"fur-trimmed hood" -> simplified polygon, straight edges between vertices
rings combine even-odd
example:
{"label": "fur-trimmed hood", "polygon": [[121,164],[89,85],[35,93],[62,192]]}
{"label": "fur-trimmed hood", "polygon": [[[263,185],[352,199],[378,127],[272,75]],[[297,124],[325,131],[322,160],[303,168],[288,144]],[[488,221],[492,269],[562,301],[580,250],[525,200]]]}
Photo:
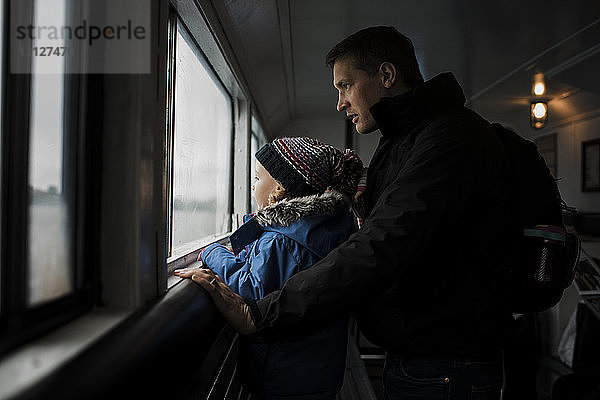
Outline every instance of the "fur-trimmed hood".
{"label": "fur-trimmed hood", "polygon": [[312,195],[288,199],[284,199],[272,205],[267,206],[256,214],[256,220],[262,227],[275,225],[288,226],[294,222],[309,216],[322,216],[333,215],[338,212],[342,208],[348,208],[343,195],[336,191],[331,191],[318,195]]}
{"label": "fur-trimmed hood", "polygon": [[275,237],[279,235],[283,235],[297,242],[308,250],[322,258],[333,248],[345,240],[353,230],[353,219],[343,195],[334,191],[318,195],[314,195],[282,200],[261,210],[230,236],[230,241],[236,255],[245,246],[251,243],[260,237]]}

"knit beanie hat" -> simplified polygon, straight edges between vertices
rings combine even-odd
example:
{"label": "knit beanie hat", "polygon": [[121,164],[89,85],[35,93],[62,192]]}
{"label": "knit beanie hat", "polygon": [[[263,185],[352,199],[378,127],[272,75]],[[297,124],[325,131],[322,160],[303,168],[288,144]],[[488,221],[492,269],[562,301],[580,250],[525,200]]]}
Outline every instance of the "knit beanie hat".
{"label": "knit beanie hat", "polygon": [[277,138],[274,141],[263,146],[256,154],[257,161],[261,163],[273,178],[279,182],[290,196],[295,197],[313,194],[320,194],[331,188],[347,195],[353,196],[357,190],[357,185],[362,173],[363,165],[357,154],[348,149],[343,152],[336,148],[312,138],[302,137]]}

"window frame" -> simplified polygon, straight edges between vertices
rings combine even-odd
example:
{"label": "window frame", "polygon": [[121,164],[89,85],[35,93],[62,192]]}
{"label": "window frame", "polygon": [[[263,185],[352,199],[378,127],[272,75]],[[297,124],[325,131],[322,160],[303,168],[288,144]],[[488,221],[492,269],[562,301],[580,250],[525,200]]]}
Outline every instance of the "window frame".
{"label": "window frame", "polygon": [[[251,125],[250,142],[256,138],[257,144],[256,150],[258,151],[267,142],[262,125],[259,121],[256,114],[254,110],[253,110],[251,118]],[[251,150],[249,155],[250,165],[248,177],[250,189],[254,183],[254,177],[255,173],[254,168],[255,162],[253,159],[255,156]],[[248,194],[248,209],[254,212],[256,209],[256,205],[252,198],[252,190],[250,190]],[[250,143],[250,148],[252,148],[252,143]]]}
{"label": "window frame", "polygon": [[[179,16],[172,11],[169,18],[169,59],[167,63],[169,67],[167,82],[169,89],[167,102],[170,106],[167,113],[169,120],[167,124],[167,140],[169,152],[166,156],[169,182],[167,183],[168,191],[168,215],[169,225],[167,230],[168,242],[168,253],[170,258],[179,258],[187,255],[192,251],[204,246],[207,241],[212,242],[231,231],[231,217],[233,210],[233,186],[234,164],[233,159],[235,136],[234,111],[234,102],[233,97],[220,79],[196,40],[191,34],[190,30]],[[176,109],[175,105],[177,72],[176,63],[178,28],[182,30],[182,36],[189,40],[189,44],[194,54],[205,69],[207,73],[220,90],[222,94],[226,96],[229,103],[229,109],[231,117],[231,133],[229,145],[231,155],[227,166],[230,176],[228,187],[226,212],[228,223],[225,231],[206,236],[173,248],[173,210],[174,175],[175,121]]]}
{"label": "window frame", "polygon": [[31,56],[18,70],[26,73],[11,73],[9,37],[12,11],[16,12],[26,20],[33,24],[34,0],[3,1],[4,13],[3,73],[2,136],[2,208],[1,263],[1,277],[0,346],[0,355],[59,326],[90,309],[93,303],[93,262],[83,263],[85,250],[83,240],[78,240],[90,230],[84,225],[86,210],[83,198],[90,185],[85,185],[86,168],[85,115],[85,106],[81,100],[85,98],[85,75],[64,74],[63,164],[68,166],[66,179],[71,189],[67,199],[70,217],[71,257],[73,280],[73,291],[65,295],[31,307],[27,305],[29,209],[30,203],[28,190],[29,176],[29,141],[30,137],[32,88]]}
{"label": "window frame", "polygon": [[194,51],[203,57],[204,63],[211,67],[209,71],[230,97],[232,104],[232,141],[230,169],[229,222],[229,231],[223,234],[217,234],[191,242],[182,253],[172,254],[167,258],[167,269],[168,289],[178,280],[172,275],[174,270],[194,263],[202,249],[212,243],[224,243],[233,230],[238,226],[241,215],[250,212],[249,202],[251,191],[248,177],[250,165],[249,153],[251,129],[250,122],[252,102],[243,79],[239,78],[241,70],[238,65],[222,28],[207,22],[217,20],[214,8],[206,1],[178,0],[170,0],[168,39],[169,47],[167,64],[170,72],[167,76],[168,93],[166,103],[168,112],[167,131],[167,160],[168,178],[167,187],[169,192],[167,205],[168,213],[166,219],[170,229],[165,240],[171,252],[172,245],[172,235],[170,231],[172,220],[171,206],[172,202],[173,146],[173,126],[176,109],[174,102],[174,89],[176,72],[173,67],[176,44],[177,29],[175,24],[178,20],[186,30],[196,47]]}

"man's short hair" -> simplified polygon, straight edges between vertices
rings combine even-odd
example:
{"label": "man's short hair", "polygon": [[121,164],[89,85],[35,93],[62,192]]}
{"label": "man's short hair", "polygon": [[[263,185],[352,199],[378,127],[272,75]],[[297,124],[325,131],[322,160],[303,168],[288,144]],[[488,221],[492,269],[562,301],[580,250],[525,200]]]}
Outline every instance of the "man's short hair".
{"label": "man's short hair", "polygon": [[375,75],[383,62],[390,62],[396,67],[403,82],[411,88],[423,83],[423,78],[420,72],[413,45],[409,38],[397,31],[394,27],[382,26],[376,26],[363,29],[346,38],[330,50],[326,57],[326,64],[332,69],[337,60],[344,59],[350,59],[356,68],[366,71],[371,76]]}

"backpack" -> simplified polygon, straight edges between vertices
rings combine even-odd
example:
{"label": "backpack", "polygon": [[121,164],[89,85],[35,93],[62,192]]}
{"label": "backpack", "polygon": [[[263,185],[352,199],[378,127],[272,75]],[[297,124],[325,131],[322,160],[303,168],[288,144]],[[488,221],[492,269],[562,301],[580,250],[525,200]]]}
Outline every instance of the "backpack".
{"label": "backpack", "polygon": [[543,311],[555,305],[560,301],[563,292],[573,281],[580,250],[580,242],[576,236],[566,231],[562,218],[562,211],[575,212],[574,208],[568,207],[561,197],[556,183],[535,144],[497,123],[493,123],[492,128],[504,146],[508,156],[511,172],[513,208],[513,232],[515,239],[514,258],[508,274],[507,291],[510,309],[514,313],[529,313]]}

